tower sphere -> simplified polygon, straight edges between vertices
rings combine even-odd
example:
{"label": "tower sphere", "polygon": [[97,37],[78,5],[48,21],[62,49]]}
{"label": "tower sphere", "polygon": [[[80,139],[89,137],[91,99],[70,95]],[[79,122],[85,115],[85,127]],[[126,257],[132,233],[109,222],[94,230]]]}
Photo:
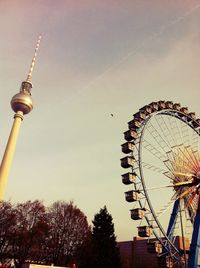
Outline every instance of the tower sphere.
{"label": "tower sphere", "polygon": [[25,91],[20,91],[20,92],[13,96],[12,100],[11,101],[11,106],[14,112],[18,112],[19,111],[23,112],[23,114],[28,114],[33,108],[33,103],[32,98],[29,92]]}

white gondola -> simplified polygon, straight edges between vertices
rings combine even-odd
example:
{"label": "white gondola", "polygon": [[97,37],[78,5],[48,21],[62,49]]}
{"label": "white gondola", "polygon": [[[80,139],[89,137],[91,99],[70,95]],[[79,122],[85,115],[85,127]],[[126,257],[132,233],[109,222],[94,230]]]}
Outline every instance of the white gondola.
{"label": "white gondola", "polygon": [[143,237],[150,237],[153,233],[152,227],[148,226],[139,226],[138,229],[138,236]]}
{"label": "white gondola", "polygon": [[161,254],[162,252],[162,246],[160,242],[158,241],[148,241],[147,244],[147,251],[150,253],[154,253]]}
{"label": "white gondola", "polygon": [[198,125],[199,127],[200,125],[200,119],[196,119],[196,121]]}
{"label": "white gondola", "polygon": [[134,183],[136,180],[136,173],[132,173],[128,172],[128,173],[122,175],[122,182],[126,185],[128,185]]}
{"label": "white gondola", "polygon": [[196,119],[196,116],[194,112],[190,112],[192,113],[189,113],[187,118],[187,122],[191,122],[191,121]]}
{"label": "white gondola", "polygon": [[133,166],[135,162],[135,161],[134,157],[129,156],[125,157],[119,160],[121,160],[121,165],[124,169],[125,168],[133,167]]}
{"label": "white gondola", "polygon": [[152,111],[156,111],[160,108],[159,107],[157,102],[153,102],[149,104],[152,110]]}
{"label": "white gondola", "polygon": [[141,122],[135,119],[130,121],[129,120],[128,125],[130,129],[133,128],[140,128],[142,124],[141,123]]}
{"label": "white gondola", "polygon": [[133,151],[135,147],[134,143],[132,142],[127,142],[121,145],[122,149],[122,152],[126,154],[129,153],[133,152]]}
{"label": "white gondola", "polygon": [[134,191],[133,190],[125,192],[125,198],[127,202],[134,202],[139,200],[140,198],[139,192],[138,191]]}
{"label": "white gondola", "polygon": [[173,109],[179,111],[180,111],[181,107],[180,103],[174,103],[173,105]]}
{"label": "white gondola", "polygon": [[152,111],[151,107],[148,105],[147,105],[143,107],[139,110],[145,112],[145,114],[150,114]]}
{"label": "white gondola", "polygon": [[173,262],[171,258],[167,256],[166,257],[164,256],[158,258],[159,267],[162,268],[172,268],[173,266]]}
{"label": "white gondola", "polygon": [[161,110],[166,108],[165,103],[165,101],[158,101],[158,105],[160,110]]}
{"label": "white gondola", "polygon": [[125,132],[124,131],[124,136],[125,140],[130,141],[134,140],[138,138],[138,134],[136,130],[135,129],[131,129],[129,130]]}
{"label": "white gondola", "polygon": [[133,220],[140,220],[144,218],[145,214],[145,209],[140,208],[136,208],[131,210],[130,209],[131,217]]}
{"label": "white gondola", "polygon": [[169,109],[173,109],[173,102],[171,101],[166,101],[165,104],[166,108]]}
{"label": "white gondola", "polygon": [[140,111],[138,112],[133,115],[134,119],[136,119],[140,121],[143,121],[146,117],[146,113],[144,111]]}
{"label": "white gondola", "polygon": [[190,117],[194,120],[196,120],[196,116],[194,112],[191,112],[188,114],[189,116]]}
{"label": "white gondola", "polygon": [[182,113],[187,114],[189,113],[188,108],[186,107],[182,107],[180,110]]}

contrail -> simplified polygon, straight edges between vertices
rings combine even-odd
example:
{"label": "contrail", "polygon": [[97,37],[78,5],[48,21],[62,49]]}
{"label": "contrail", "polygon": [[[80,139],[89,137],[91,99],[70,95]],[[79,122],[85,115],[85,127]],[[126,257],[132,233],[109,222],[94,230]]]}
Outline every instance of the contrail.
{"label": "contrail", "polygon": [[72,99],[76,96],[84,92],[97,82],[101,80],[108,73],[118,67],[123,63],[127,61],[130,57],[137,54],[141,49],[142,48],[144,48],[147,42],[150,41],[156,40],[158,37],[163,35],[168,28],[172,27],[172,26],[181,22],[194,13],[200,8],[200,4],[198,4],[183,14],[170,21],[165,25],[161,26],[159,30],[148,37],[139,45],[132,51],[131,51],[124,56],[118,61],[117,62],[107,66],[107,68],[101,73],[94,78],[86,85],[80,88],[72,95],[66,99],[63,100],[63,103],[65,103]]}
{"label": "contrail", "polygon": [[111,65],[106,68],[103,72],[98,75],[84,87],[81,89],[79,90],[81,91],[85,91],[98,81],[102,79],[107,73],[114,69],[118,67],[123,63],[131,56],[135,55],[136,54],[140,51],[141,47],[142,49],[148,41],[152,41],[154,40],[163,34],[169,28],[178,23],[179,23],[194,13],[200,8],[200,4],[197,5],[186,12],[180,16],[171,21],[167,24],[161,27],[161,29],[157,32],[153,34],[150,36],[139,45],[135,50],[131,51],[119,60],[118,62]]}

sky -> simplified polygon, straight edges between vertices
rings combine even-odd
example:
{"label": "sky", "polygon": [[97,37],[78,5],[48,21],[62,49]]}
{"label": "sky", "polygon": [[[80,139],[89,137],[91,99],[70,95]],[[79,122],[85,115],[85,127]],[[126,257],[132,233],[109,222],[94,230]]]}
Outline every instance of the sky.
{"label": "sky", "polygon": [[170,100],[181,103],[199,116],[200,82],[199,72],[200,68],[200,2],[196,0],[178,0],[174,1],[150,0],[59,0],[55,1],[51,0],[0,0],[0,31],[1,35],[0,52],[0,120],[1,124],[0,131],[0,152],[2,156],[12,124],[13,112],[10,106],[10,100],[19,90],[21,82],[26,78],[39,34],[43,34],[33,74],[33,90],[34,110],[25,116],[20,131],[15,154],[8,181],[5,198],[14,202],[39,199],[48,205],[57,200],[73,201],[86,215],[90,224],[95,214],[105,204],[112,215],[118,241],[131,240],[136,233],[137,225],[130,219],[129,212],[131,205],[125,202],[124,195],[125,187],[121,181],[121,176],[124,172],[120,166],[121,150],[120,146],[123,142],[123,132],[127,130],[127,123],[140,108],[153,101]]}

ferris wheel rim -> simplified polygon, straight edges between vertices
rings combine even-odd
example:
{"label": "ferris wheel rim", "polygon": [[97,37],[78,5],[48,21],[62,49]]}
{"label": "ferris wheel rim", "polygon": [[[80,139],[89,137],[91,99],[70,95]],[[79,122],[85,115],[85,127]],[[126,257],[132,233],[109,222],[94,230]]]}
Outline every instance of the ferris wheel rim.
{"label": "ferris wheel rim", "polygon": [[[194,113],[190,113],[182,112],[182,110],[175,109],[173,105],[177,105],[171,102],[173,107],[168,109],[164,108],[163,109],[155,110],[149,113],[148,114],[147,118],[143,120],[142,125],[143,126],[139,128],[139,134],[137,140],[139,144],[138,155],[138,167],[140,175],[141,184],[143,189],[144,195],[148,204],[149,209],[153,217],[154,221],[168,243],[168,244],[162,242],[162,237],[158,235],[154,228],[152,228],[154,234],[157,240],[159,240],[163,246],[167,249],[167,245],[173,248],[175,252],[173,253],[175,257],[175,253],[176,254],[180,252],[177,248],[169,238],[166,233],[157,217],[153,207],[151,203],[151,200],[148,193],[143,172],[142,159],[141,154],[142,156],[142,141],[144,134],[145,131],[149,121],[154,117],[158,115],[163,115],[168,116],[175,117],[176,120],[180,120],[194,131],[200,136],[200,132],[199,130],[200,125],[200,121],[195,121],[200,119],[193,118],[192,114],[196,115]],[[146,216],[144,217],[148,225],[151,226],[151,220]],[[147,106],[151,106],[152,103],[145,106],[139,110],[139,112],[143,112],[143,108]],[[139,201],[140,208],[143,209],[142,203]],[[162,101],[157,102],[162,102],[166,103],[168,102]],[[129,129],[131,132],[131,128],[129,125]],[[185,109],[187,107],[181,107]],[[134,171],[133,167],[131,171]],[[179,261],[176,257],[174,258]],[[194,125],[197,124],[197,126]],[[175,202],[174,200],[173,203]],[[128,141],[127,139],[125,138]]]}
{"label": "ferris wheel rim", "polygon": [[[191,125],[180,117],[176,110],[170,109],[168,109],[163,111],[163,110],[151,113],[148,118],[144,121],[144,125],[141,131],[139,138],[139,147],[138,156],[139,156],[138,160],[139,164],[139,168],[140,176],[146,200],[147,200],[148,206],[155,221],[159,229],[165,238],[168,242],[174,249],[177,254],[179,251],[171,241],[167,235],[166,232],[162,226],[162,225],[158,219],[155,212],[152,204],[147,190],[145,181],[143,173],[143,168],[141,158],[142,160],[141,154],[142,156],[142,141],[144,134],[145,131],[149,121],[154,117],[158,115],[163,115],[172,116],[184,122],[185,123],[198,133]],[[153,232],[155,236],[163,245],[166,249],[167,249],[166,245],[162,242],[162,240],[157,234],[155,231],[155,228],[153,228]],[[149,219],[145,217],[146,220],[149,225],[152,225],[149,223]],[[140,203],[140,207],[142,208],[142,206]]]}

